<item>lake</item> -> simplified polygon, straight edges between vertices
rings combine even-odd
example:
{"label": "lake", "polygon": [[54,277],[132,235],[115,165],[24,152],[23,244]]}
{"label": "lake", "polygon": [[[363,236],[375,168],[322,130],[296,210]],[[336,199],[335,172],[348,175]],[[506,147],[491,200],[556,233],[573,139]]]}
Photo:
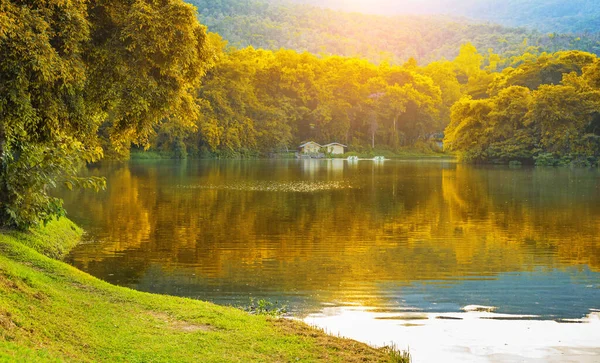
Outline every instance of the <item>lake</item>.
{"label": "lake", "polygon": [[90,168],[88,174],[106,176],[109,187],[104,192],[78,191],[62,194],[70,217],[87,231],[83,243],[73,250],[66,260],[80,269],[109,282],[148,292],[191,297],[225,305],[246,306],[252,297],[286,305],[291,315],[336,333],[378,345],[394,342],[401,348],[410,348],[416,362],[442,357],[447,361],[512,361],[515,357],[545,361],[567,356],[579,361],[599,361],[600,333],[600,173],[598,169],[484,167],[463,165],[448,160],[400,161],[290,160],[182,161],[142,161],[126,163],[106,163]]}

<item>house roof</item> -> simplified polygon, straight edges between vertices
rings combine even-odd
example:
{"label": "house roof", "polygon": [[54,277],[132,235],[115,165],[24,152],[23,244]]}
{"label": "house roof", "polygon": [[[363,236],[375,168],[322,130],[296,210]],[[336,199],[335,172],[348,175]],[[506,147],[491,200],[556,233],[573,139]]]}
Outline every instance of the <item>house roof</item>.
{"label": "house roof", "polygon": [[301,148],[306,146],[310,144],[315,144],[319,146],[320,147],[321,147],[323,146],[315,142],[311,141],[304,143],[299,146]]}
{"label": "house roof", "polygon": [[337,145],[346,148],[347,146],[343,144],[335,142],[324,145],[322,145],[316,142],[310,141],[308,142],[306,142],[298,146],[300,147],[298,148],[302,148],[310,144],[314,144],[320,147],[336,146]]}

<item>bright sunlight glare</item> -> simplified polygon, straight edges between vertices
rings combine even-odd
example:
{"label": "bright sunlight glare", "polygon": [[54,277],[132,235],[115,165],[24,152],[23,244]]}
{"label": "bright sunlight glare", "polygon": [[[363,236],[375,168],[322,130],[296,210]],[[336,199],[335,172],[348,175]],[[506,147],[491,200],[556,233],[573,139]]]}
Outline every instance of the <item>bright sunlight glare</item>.
{"label": "bright sunlight glare", "polygon": [[429,14],[450,12],[458,7],[462,7],[471,1],[441,0],[350,0],[330,0],[325,2],[315,1],[314,4],[333,8],[341,10],[371,14],[382,14],[386,15],[403,14]]}

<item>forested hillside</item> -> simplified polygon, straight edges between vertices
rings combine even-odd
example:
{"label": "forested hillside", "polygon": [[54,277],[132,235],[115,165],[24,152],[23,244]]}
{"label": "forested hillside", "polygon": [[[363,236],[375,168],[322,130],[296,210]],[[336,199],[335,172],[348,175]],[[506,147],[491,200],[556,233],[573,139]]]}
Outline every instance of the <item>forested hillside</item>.
{"label": "forested hillside", "polygon": [[508,28],[498,25],[473,23],[463,19],[435,16],[395,16],[369,15],[329,10],[310,6],[268,2],[264,0],[187,0],[198,8],[200,20],[210,31],[218,33],[233,46],[240,48],[248,46],[274,50],[283,48],[314,53],[360,57],[376,62],[387,60],[393,63],[402,63],[412,56],[422,64],[442,58],[452,59],[457,56],[460,45],[470,42],[483,52],[491,49],[505,58],[526,52],[535,53],[575,49],[600,54],[600,35],[596,33],[583,35],[572,35],[550,34],[522,28]]}
{"label": "forested hillside", "polygon": [[440,151],[435,142],[445,133],[446,149],[456,151],[463,160],[476,162],[567,163],[574,162],[595,166],[600,158],[600,99],[598,57],[590,53],[569,51],[538,55],[527,53],[507,60],[496,54],[484,56],[471,44],[463,45],[454,61],[437,61],[421,67],[413,60],[401,66],[384,63],[377,65],[365,60],[336,56],[322,57],[290,50],[271,51],[248,48],[227,52],[217,34],[211,34],[210,40],[218,59],[208,71],[198,92],[199,117],[194,128],[180,128],[177,123],[165,122],[158,128],[151,146],[184,157],[189,153],[200,156],[219,157],[255,156],[295,149],[301,142],[311,140],[322,143],[339,142],[349,145],[350,151],[386,150],[392,152],[403,150]]}
{"label": "forested hillside", "polygon": [[449,5],[449,10],[458,8],[459,12],[454,14],[467,16],[477,19],[482,19],[510,26],[525,26],[545,32],[558,33],[591,33],[600,31],[600,8],[596,0],[530,0],[526,1],[518,0],[485,0],[481,1],[473,0],[468,1],[460,0],[454,0]]}
{"label": "forested hillside", "polygon": [[[337,0],[290,0],[296,3],[308,4],[340,10],[385,15],[414,14],[444,14],[458,16],[465,16],[477,20],[484,20],[508,26],[525,26],[545,32],[552,32],[565,33],[596,32],[600,31],[600,8],[596,0],[574,0],[570,1],[558,0],[430,0],[405,0],[401,1],[385,0],[357,1]],[[288,0],[271,0],[285,4]]]}

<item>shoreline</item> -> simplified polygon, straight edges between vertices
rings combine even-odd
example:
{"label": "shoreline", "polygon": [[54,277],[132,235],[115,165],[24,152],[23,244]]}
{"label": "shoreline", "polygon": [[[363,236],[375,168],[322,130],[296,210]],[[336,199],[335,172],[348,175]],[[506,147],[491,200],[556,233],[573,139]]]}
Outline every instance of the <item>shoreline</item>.
{"label": "shoreline", "polygon": [[391,348],[374,348],[362,343],[329,335],[304,323],[260,315],[251,315],[239,309],[221,306],[193,299],[145,293],[109,284],[56,259],[65,255],[82,234],[82,230],[64,217],[30,233],[0,231],[0,360],[53,361],[190,361],[245,361],[268,362],[275,361],[408,362],[401,353]]}
{"label": "shoreline", "polygon": [[[190,155],[186,158],[178,158],[174,156],[172,152],[167,152],[152,150],[144,152],[138,151],[131,151],[129,159],[123,161],[158,160],[296,160],[295,152],[267,154],[245,155],[240,154],[226,155],[220,156],[215,154],[208,156]],[[345,160],[350,156],[357,156],[361,158],[371,158],[381,155],[390,160],[416,160],[420,159],[447,160],[452,160],[457,159],[455,155],[443,153],[423,152],[409,150],[401,152],[392,152],[385,150],[377,150],[365,152],[349,152],[342,155],[322,158],[321,160]]]}

